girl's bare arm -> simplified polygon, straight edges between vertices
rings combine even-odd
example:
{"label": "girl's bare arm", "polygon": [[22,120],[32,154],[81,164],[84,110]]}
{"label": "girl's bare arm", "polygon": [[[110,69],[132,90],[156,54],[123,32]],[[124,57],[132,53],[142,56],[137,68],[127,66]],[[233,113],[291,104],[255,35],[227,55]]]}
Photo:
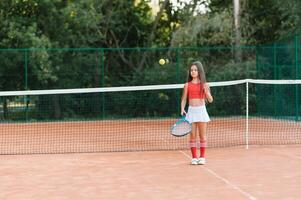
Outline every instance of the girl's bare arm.
{"label": "girl's bare arm", "polygon": [[208,102],[211,103],[213,102],[213,98],[210,91],[210,87],[209,87],[208,83],[205,83],[204,88],[205,96]]}
{"label": "girl's bare arm", "polygon": [[187,100],[188,86],[187,82],[184,86],[183,91],[181,102],[181,115],[186,115],[185,108]]}

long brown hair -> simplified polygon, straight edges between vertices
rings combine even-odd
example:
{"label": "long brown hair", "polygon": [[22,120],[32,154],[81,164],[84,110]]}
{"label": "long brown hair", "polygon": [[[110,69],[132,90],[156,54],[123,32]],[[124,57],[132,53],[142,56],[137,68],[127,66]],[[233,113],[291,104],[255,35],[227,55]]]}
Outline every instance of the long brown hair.
{"label": "long brown hair", "polygon": [[189,66],[188,73],[188,77],[187,79],[189,83],[192,79],[191,72],[191,68],[194,64],[197,67],[198,73],[199,78],[201,83],[206,83],[206,78],[204,69],[202,63],[200,61],[196,61],[194,62]]}

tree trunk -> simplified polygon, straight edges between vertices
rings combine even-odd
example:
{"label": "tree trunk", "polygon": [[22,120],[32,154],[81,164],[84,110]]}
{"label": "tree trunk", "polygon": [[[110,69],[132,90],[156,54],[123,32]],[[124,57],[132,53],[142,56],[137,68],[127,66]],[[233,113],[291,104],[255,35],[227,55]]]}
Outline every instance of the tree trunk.
{"label": "tree trunk", "polygon": [[241,37],[240,24],[240,0],[233,0],[234,14],[235,38],[235,48],[234,50],[235,62],[241,62],[242,58],[242,50],[240,46]]}

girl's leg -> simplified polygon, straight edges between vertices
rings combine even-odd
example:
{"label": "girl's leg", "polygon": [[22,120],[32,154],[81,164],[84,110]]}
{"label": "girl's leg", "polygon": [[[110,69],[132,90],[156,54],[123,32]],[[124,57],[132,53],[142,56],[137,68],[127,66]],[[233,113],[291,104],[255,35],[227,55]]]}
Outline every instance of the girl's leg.
{"label": "girl's leg", "polygon": [[206,133],[207,123],[205,122],[198,122],[197,125],[198,130],[200,139],[200,157],[203,158],[205,157],[205,151],[207,143],[206,142]]}
{"label": "girl's leg", "polygon": [[196,140],[196,132],[197,128],[196,123],[192,123],[192,130],[190,134],[189,145],[189,146],[191,150],[192,158],[197,158],[196,147],[197,149]]}

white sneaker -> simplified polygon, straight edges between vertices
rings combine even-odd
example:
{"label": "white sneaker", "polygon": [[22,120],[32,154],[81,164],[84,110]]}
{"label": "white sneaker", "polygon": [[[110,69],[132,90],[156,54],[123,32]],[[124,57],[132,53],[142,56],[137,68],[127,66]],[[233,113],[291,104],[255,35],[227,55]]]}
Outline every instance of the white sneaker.
{"label": "white sneaker", "polygon": [[198,159],[196,158],[192,158],[191,163],[191,165],[198,165]]}
{"label": "white sneaker", "polygon": [[201,158],[198,159],[197,163],[200,165],[204,165],[206,163],[206,159],[201,157]]}

